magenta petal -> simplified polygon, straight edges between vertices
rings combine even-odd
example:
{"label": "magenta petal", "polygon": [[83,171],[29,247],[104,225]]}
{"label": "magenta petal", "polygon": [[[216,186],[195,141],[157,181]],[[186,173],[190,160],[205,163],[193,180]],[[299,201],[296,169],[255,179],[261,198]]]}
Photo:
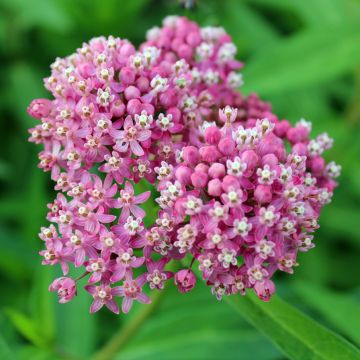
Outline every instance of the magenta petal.
{"label": "magenta petal", "polygon": [[150,298],[144,293],[139,293],[136,298],[139,302],[143,303],[148,304],[151,302]]}
{"label": "magenta petal", "polygon": [[114,300],[108,300],[105,304],[107,308],[111,311],[116,314],[119,314],[119,308],[117,304]]}
{"label": "magenta petal", "polygon": [[116,282],[124,278],[125,273],[126,269],[124,266],[119,266],[118,269],[113,274],[110,280],[113,282]]}
{"label": "magenta petal", "polygon": [[85,250],[83,249],[79,249],[76,251],[75,260],[75,266],[78,267],[82,265],[84,263],[85,259]]}
{"label": "magenta petal", "polygon": [[116,216],[115,215],[107,214],[98,214],[97,217],[100,222],[105,223],[109,223],[113,222],[116,218]]}
{"label": "magenta petal", "polygon": [[146,202],[149,198],[151,194],[150,190],[136,196],[135,199],[134,204],[140,204]]}
{"label": "magenta petal", "polygon": [[151,134],[151,131],[149,130],[144,130],[139,134],[138,138],[138,142],[139,141],[141,142],[146,140],[150,138]]}
{"label": "magenta petal", "polygon": [[131,211],[136,218],[144,218],[146,214],[146,212],[141,208],[135,205],[131,205],[131,208],[130,206]]}
{"label": "magenta petal", "polygon": [[90,313],[94,313],[101,309],[103,305],[103,302],[100,300],[99,299],[95,299],[92,303],[90,309]]}
{"label": "magenta petal", "polygon": [[124,291],[123,287],[119,286],[118,286],[111,288],[111,294],[114,296],[124,296]]}
{"label": "magenta petal", "polygon": [[122,304],[122,310],[124,314],[125,312],[125,314],[129,312],[133,304],[133,299],[128,297],[124,297]]}
{"label": "magenta petal", "polygon": [[130,142],[130,147],[132,151],[135,155],[140,156],[144,155],[144,151],[137,141],[133,140],[131,141]]}
{"label": "magenta petal", "polygon": [[87,285],[83,287],[85,288],[84,289],[87,291],[92,295],[94,295],[96,292],[96,286],[94,285]]}

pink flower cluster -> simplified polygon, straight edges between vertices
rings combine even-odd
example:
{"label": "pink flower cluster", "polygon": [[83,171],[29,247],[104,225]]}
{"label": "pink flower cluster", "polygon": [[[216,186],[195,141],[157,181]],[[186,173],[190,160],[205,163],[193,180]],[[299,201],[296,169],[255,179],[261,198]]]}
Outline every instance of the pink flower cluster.
{"label": "pink flower cluster", "polygon": [[[47,219],[54,224],[41,228],[40,237],[44,242],[43,264],[60,264],[64,275],[50,284],[50,290],[58,293],[61,302],[67,302],[77,294],[76,286],[81,277],[89,277],[85,288],[94,298],[90,311],[96,312],[104,305],[116,314],[120,311],[114,297],[122,297],[122,312],[127,313],[135,300],[149,304],[150,298],[144,292],[145,283],[151,289],[163,290],[165,282],[172,277],[181,292],[188,292],[194,287],[196,280],[191,268],[196,265],[217,298],[236,293],[245,294],[246,288],[252,288],[261,299],[268,300],[275,289],[271,278],[276,270],[292,273],[298,251],[306,251],[314,246],[311,233],[318,227],[317,220],[322,206],[330,201],[341,167],[332,162],[326,165],[321,153],[332,145],[332,141],[325,133],[310,141],[310,123],[302,120],[293,127],[285,120],[280,121],[271,111],[270,105],[261,101],[256,95],[244,96],[235,89],[242,85],[242,76],[236,72],[243,65],[235,60],[236,47],[222,28],[202,28],[185,18],[170,16],[164,19],[163,27],[148,30],[146,42],[137,50],[129,41],[111,37],[94,38],[74,54],[53,63],[51,76],[45,79],[45,86],[54,96],[53,100],[38,99],[29,104],[28,113],[42,122],[30,130],[30,141],[43,144],[39,167],[50,172],[58,195],[49,208]],[[160,209],[154,224],[146,228],[143,221],[147,215],[141,206],[150,198],[150,190],[137,194],[141,180],[149,183],[158,194],[156,200]],[[171,260],[182,260],[186,256],[192,259],[190,266],[173,273],[164,269]],[[85,270],[78,279],[68,278],[69,264]]]}

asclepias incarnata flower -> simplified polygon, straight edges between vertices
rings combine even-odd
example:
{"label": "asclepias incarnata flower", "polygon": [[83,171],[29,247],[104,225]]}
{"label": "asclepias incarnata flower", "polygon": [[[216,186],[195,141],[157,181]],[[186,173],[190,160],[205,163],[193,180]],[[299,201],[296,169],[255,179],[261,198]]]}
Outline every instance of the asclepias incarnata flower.
{"label": "asclepias incarnata flower", "polygon": [[[260,299],[268,301],[276,289],[271,277],[279,270],[291,274],[298,264],[297,255],[314,247],[313,238],[321,208],[330,202],[341,168],[333,162],[326,164],[322,153],[331,147],[333,142],[326,133],[310,140],[311,123],[301,120],[293,126],[272,113],[270,105],[260,100],[255,94],[245,97],[237,89],[244,83],[238,71],[243,65],[235,59],[236,48],[223,28],[207,27],[203,28],[183,17],[171,16],[164,19],[163,27],[149,30],[145,41],[138,50],[127,40],[111,37],[94,38],[65,59],[58,58],[51,66],[51,75],[45,79],[45,86],[53,95],[52,99],[36,99],[30,105],[27,112],[41,123],[30,130],[30,141],[43,145],[39,167],[50,172],[57,193],[46,218],[53,224],[41,228],[40,236],[46,248],[40,252],[44,265],[60,264],[63,274],[50,285],[50,291],[56,291],[62,303],[69,302],[77,292],[78,279],[68,276],[70,264],[83,269],[88,282],[83,288],[94,298],[90,311],[95,312],[104,306],[119,314],[118,298],[122,299],[122,312],[128,313],[134,301],[150,303],[144,288],[162,290],[172,276],[179,290],[184,293],[193,289],[197,281],[191,267],[197,267],[216,298],[234,294],[244,294],[252,288]],[[153,189],[159,209],[154,223],[146,228],[144,221],[148,215],[141,206],[152,196],[149,189]],[[166,269],[170,261],[177,262],[180,270],[175,273]],[[138,192],[140,181],[148,183],[147,191]],[[186,257],[192,263],[187,267],[180,261]]]}

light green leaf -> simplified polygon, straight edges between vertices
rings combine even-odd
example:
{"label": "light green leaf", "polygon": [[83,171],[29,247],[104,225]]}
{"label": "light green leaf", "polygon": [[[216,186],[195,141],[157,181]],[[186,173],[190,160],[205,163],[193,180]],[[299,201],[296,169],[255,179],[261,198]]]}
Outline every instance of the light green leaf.
{"label": "light green leaf", "polygon": [[360,27],[349,27],[343,26],[336,28],[324,28],[320,30],[307,30],[295,36],[279,41],[270,48],[262,49],[251,58],[244,69],[245,85],[246,92],[256,91],[263,95],[279,94],[325,82],[345,73],[355,67],[360,61]]}
{"label": "light green leaf", "polygon": [[308,283],[297,282],[291,287],[296,291],[297,295],[305,301],[309,306],[315,310],[333,325],[337,329],[342,332],[350,338],[355,340],[360,345],[360,302],[352,298],[350,294],[338,293],[330,291],[320,286]]}
{"label": "light green leaf", "polygon": [[44,348],[49,346],[47,339],[42,336],[38,328],[36,323],[30,318],[17,310],[12,308],[7,308],[9,309],[5,309],[5,312],[14,326],[19,332],[22,335],[31,342],[38,347]]}
{"label": "light green leaf", "polygon": [[324,327],[275,295],[269,303],[262,302],[252,294],[248,294],[244,297],[227,297],[226,300],[236,311],[270,339],[286,355],[293,360],[360,360],[360,352],[355,346],[351,344],[343,338]]}

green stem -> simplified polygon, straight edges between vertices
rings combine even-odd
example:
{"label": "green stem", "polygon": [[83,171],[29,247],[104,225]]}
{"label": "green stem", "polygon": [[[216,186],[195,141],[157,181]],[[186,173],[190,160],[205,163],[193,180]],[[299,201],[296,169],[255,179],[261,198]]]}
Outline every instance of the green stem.
{"label": "green stem", "polygon": [[93,356],[92,360],[109,360],[121,349],[122,349],[133,336],[141,326],[151,315],[157,307],[166,290],[162,290],[155,293],[150,304],[143,307],[133,319],[123,327],[122,326],[109,341]]}

